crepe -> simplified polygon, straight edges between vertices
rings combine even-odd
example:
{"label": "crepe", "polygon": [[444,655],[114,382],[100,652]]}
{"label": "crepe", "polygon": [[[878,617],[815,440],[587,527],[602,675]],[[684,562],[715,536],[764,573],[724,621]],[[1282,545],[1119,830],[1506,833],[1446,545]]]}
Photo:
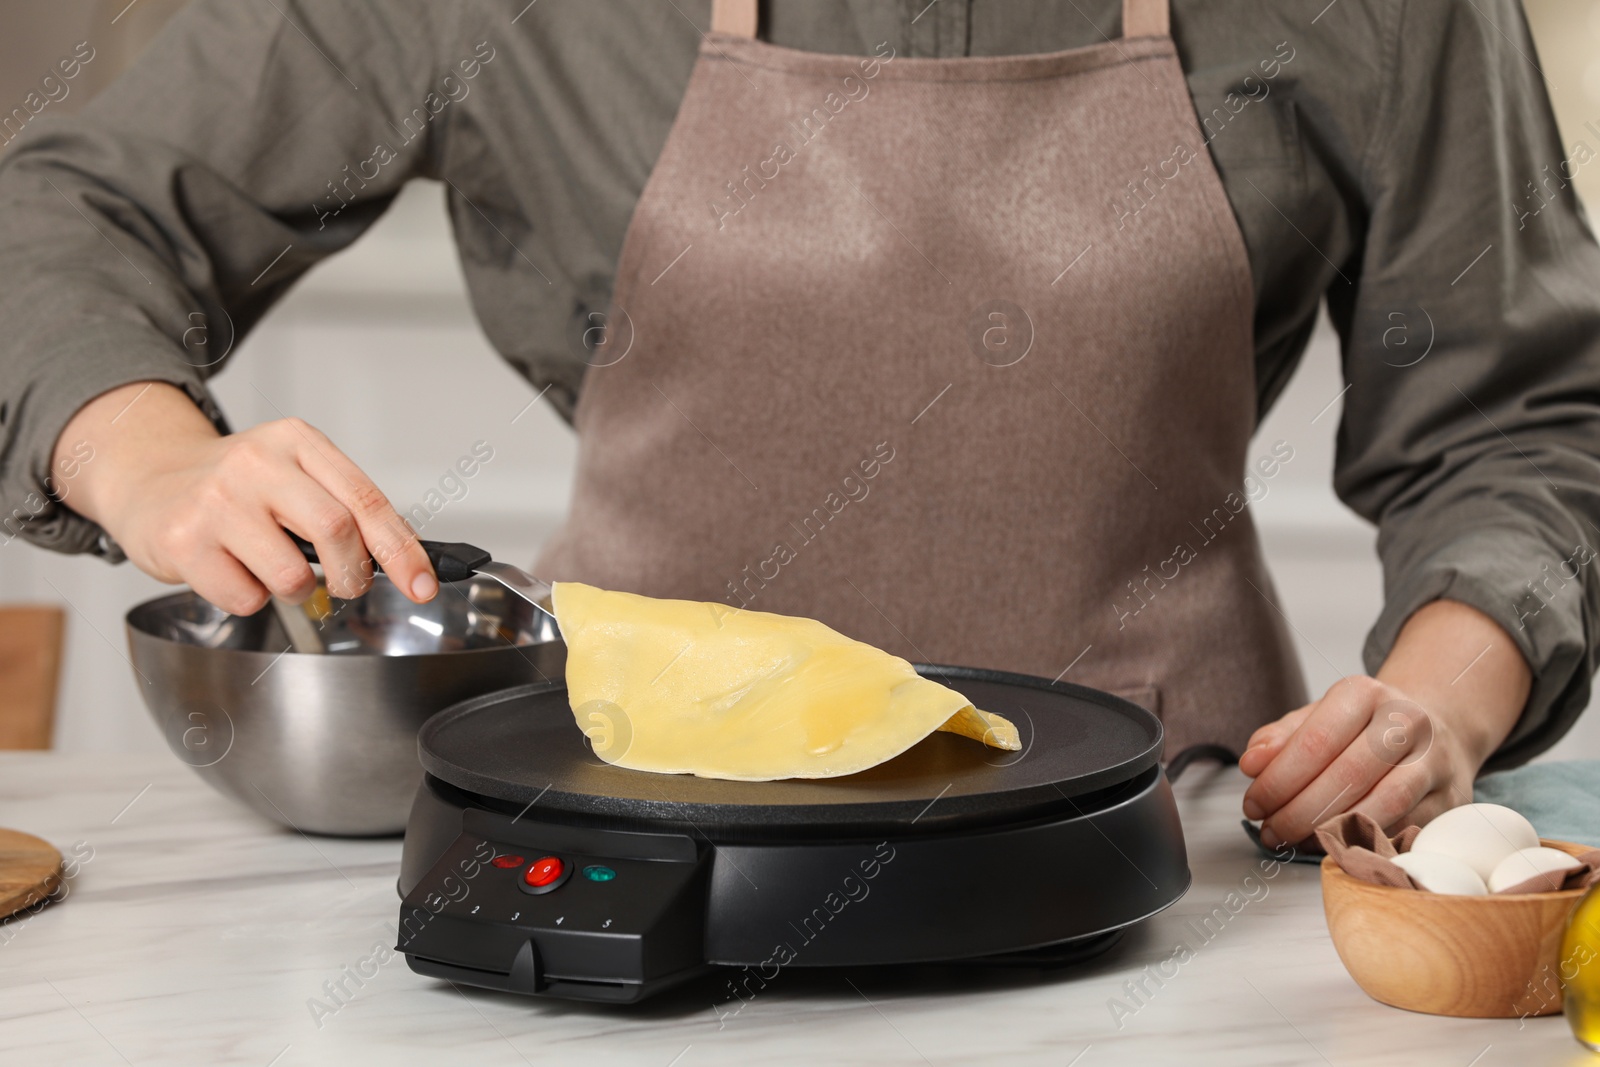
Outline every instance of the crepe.
{"label": "crepe", "polygon": [[730,608],[720,604],[651,598],[570,582],[554,584],[553,607],[568,649],[566,673],[570,703],[577,721],[601,760],[630,769],[746,781],[834,777],[856,773],[892,759],[937,730],[954,732],[1001,750],[1021,748],[1016,727],[1004,718],[977,710],[964,696],[937,682],[919,677],[908,661],[846,637],[815,620]]}

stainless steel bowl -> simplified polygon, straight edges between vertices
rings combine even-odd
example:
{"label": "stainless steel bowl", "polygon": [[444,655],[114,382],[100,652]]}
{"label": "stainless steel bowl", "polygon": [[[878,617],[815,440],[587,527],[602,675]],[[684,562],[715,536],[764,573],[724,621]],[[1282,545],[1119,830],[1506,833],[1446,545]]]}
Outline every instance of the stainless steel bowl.
{"label": "stainless steel bowl", "polygon": [[445,585],[432,603],[416,606],[380,574],[366,597],[350,601],[331,600],[332,613],[322,624],[328,655],[296,654],[270,606],[250,617],[228,615],[188,591],[139,604],[125,616],[131,659],[144,700],[172,750],[213,786],[282,825],[323,835],[381,835],[402,833],[419,778],[416,733],[426,718],[454,702],[498,689],[563,675],[566,651],[551,620],[486,578]]}

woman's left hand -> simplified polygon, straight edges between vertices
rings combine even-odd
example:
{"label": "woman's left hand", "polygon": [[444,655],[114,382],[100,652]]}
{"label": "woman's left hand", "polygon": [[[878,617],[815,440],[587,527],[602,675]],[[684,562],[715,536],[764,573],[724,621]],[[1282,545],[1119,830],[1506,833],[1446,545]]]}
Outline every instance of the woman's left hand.
{"label": "woman's left hand", "polygon": [[1412,823],[1423,824],[1448,808],[1471,802],[1473,781],[1483,763],[1507,737],[1525,705],[1532,677],[1516,645],[1500,626],[1477,610],[1455,601],[1441,600],[1427,604],[1411,615],[1377,677],[1353,676],[1338,681],[1320,699],[1256,730],[1238,766],[1254,780],[1244,796],[1245,817],[1263,820],[1262,841],[1269,847],[1305,840],[1324,821],[1351,810],[1365,812],[1388,831]]}

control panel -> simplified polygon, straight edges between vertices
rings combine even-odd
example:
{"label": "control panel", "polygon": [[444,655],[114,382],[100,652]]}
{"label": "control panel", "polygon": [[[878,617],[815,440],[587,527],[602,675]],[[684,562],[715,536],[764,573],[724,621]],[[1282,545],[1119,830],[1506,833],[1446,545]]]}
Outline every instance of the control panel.
{"label": "control panel", "polygon": [[703,946],[709,864],[693,840],[684,835],[639,833],[572,827],[472,810],[463,814],[462,831],[402,901],[397,948],[416,972],[489,988],[606,1001],[630,1001],[704,971]]}

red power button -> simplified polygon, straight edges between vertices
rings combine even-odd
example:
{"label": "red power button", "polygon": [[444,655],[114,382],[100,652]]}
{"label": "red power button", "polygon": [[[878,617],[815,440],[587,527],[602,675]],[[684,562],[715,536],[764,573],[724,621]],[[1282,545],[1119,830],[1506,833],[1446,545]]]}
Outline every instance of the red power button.
{"label": "red power button", "polygon": [[524,879],[529,886],[537,888],[548,886],[560,879],[564,873],[565,865],[560,858],[553,856],[545,856],[533,862],[526,871]]}

